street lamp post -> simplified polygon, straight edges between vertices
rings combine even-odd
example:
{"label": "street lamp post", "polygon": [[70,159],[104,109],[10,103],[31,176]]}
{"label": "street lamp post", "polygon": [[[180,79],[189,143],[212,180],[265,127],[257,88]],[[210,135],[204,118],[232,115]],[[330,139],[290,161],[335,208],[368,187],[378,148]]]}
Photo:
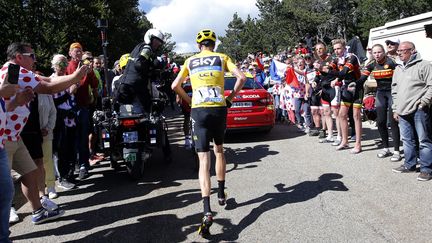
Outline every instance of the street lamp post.
{"label": "street lamp post", "polygon": [[100,29],[101,33],[101,38],[103,54],[104,70],[104,80],[105,78],[103,85],[103,94],[110,95],[108,92],[107,82],[108,76],[108,67],[107,48],[108,42],[106,32],[107,34],[108,24],[108,20],[104,19],[97,19],[97,28]]}

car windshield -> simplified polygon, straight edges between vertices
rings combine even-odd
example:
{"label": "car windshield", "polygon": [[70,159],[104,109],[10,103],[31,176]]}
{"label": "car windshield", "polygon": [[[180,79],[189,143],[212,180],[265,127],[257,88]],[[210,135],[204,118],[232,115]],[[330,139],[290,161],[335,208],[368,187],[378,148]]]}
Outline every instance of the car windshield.
{"label": "car windshield", "polygon": [[[262,87],[256,82],[255,82],[253,78],[247,78],[247,79],[243,88],[244,89],[258,89]],[[225,82],[224,89],[227,90],[233,90],[236,80],[236,78],[234,77],[225,77]]]}

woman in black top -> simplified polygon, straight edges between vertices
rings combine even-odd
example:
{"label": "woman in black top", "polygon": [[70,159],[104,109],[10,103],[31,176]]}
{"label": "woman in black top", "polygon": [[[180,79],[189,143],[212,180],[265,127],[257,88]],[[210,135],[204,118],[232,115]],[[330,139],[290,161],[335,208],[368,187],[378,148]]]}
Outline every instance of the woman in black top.
{"label": "woman in black top", "polygon": [[[390,156],[392,156],[390,160],[395,162],[401,160],[399,149],[400,143],[400,135],[397,121],[393,119],[392,108],[392,103],[391,88],[393,72],[397,65],[394,60],[386,56],[384,48],[381,44],[375,44],[372,48],[372,53],[374,60],[367,65],[362,72],[361,78],[357,81],[359,85],[363,86],[363,84],[371,73],[377,82],[376,103],[375,101],[377,116],[377,124],[384,148],[376,155],[380,158],[384,158]],[[394,149],[394,153],[391,153],[389,149],[389,140],[387,123],[388,117],[390,120]]]}

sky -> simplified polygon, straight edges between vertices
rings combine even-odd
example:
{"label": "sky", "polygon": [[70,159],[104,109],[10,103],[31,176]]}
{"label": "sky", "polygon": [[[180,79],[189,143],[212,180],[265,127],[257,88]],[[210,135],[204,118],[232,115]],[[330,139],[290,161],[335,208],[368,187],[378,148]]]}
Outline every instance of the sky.
{"label": "sky", "polygon": [[176,47],[175,51],[178,53],[193,52],[198,51],[195,41],[196,34],[202,29],[209,28],[216,32],[217,36],[224,36],[229,22],[231,21],[235,12],[245,21],[248,14],[253,18],[257,18],[259,12],[255,4],[257,0],[140,0],[139,5],[140,9],[146,12],[148,20],[153,23],[154,27],[159,29],[163,32],[172,33],[172,41],[176,41]]}

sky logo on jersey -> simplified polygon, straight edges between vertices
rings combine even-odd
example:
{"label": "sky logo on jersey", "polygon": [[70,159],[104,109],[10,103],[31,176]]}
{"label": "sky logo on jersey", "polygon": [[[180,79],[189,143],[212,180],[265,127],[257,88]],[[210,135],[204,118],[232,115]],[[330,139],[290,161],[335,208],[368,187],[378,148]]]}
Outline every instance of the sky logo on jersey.
{"label": "sky logo on jersey", "polygon": [[220,57],[221,56],[208,56],[206,57],[197,57],[190,60],[189,68],[192,74],[199,72],[206,71],[222,71],[222,61]]}

